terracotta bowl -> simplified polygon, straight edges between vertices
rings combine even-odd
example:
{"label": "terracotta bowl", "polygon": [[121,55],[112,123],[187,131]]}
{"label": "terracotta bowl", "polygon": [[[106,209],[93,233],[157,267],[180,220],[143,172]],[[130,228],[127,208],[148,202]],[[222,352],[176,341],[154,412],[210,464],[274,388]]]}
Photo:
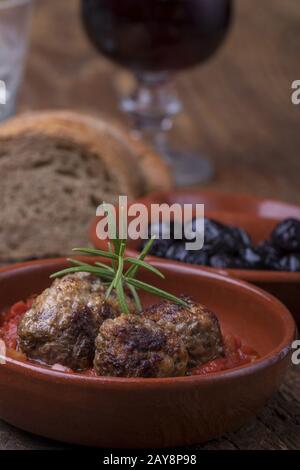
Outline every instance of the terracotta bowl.
{"label": "terracotta bowl", "polygon": [[[239,193],[226,193],[214,191],[185,190],[181,191],[162,192],[154,193],[135,202],[143,203],[149,208],[152,203],[165,203],[169,204],[178,203],[201,203],[205,204],[205,215],[224,223],[238,226],[247,230],[255,243],[268,238],[272,230],[278,222],[288,217],[294,217],[300,219],[300,206],[268,199],[260,199],[253,196]],[[230,269],[222,270],[216,270],[212,268],[208,269],[232,276],[252,283],[278,297],[289,309],[295,318],[298,328],[300,328],[300,298],[299,294],[300,284],[300,272],[296,273],[272,271]],[[102,248],[107,246],[106,241],[97,239],[96,226],[99,219],[95,218],[92,223],[90,233],[90,239],[95,247]],[[128,254],[136,256],[140,245],[140,240],[128,240]],[[159,259],[165,262],[164,258],[151,257],[147,259]],[[177,264],[177,260],[169,262]]]}
{"label": "terracotta bowl", "polygon": [[[92,446],[132,448],[175,446],[194,444],[214,438],[228,431],[237,429],[254,416],[278,387],[290,362],[290,345],[295,335],[295,324],[287,309],[277,300],[268,294],[250,285],[209,271],[178,265],[156,262],[156,266],[162,269],[167,278],[159,285],[177,294],[184,292],[192,295],[217,313],[223,330],[237,335],[247,344],[257,350],[261,358],[250,365],[210,375],[160,379],[137,379],[89,377],[80,374],[60,372],[14,358],[8,354],[6,364],[0,365],[0,417],[10,423],[25,430],[51,438],[72,443]],[[4,309],[18,300],[40,292],[50,284],[49,274],[65,266],[64,259],[31,262],[0,269],[0,309]],[[153,282],[152,274],[141,272],[141,279]],[[155,300],[147,295],[142,299],[145,306]]]}

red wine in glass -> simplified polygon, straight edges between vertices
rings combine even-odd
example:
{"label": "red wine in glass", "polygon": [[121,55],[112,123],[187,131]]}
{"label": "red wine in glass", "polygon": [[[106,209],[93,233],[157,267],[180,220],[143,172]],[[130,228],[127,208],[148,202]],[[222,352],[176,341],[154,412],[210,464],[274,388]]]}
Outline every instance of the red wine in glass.
{"label": "red wine in glass", "polygon": [[83,23],[91,41],[100,52],[110,59],[134,72],[138,85],[136,91],[123,101],[123,107],[134,119],[135,127],[149,136],[173,166],[178,184],[186,184],[207,179],[211,173],[211,168],[208,162],[196,155],[170,150],[166,143],[165,133],[171,126],[173,116],[182,108],[169,78],[174,73],[201,64],[212,56],[223,42],[229,27],[232,14],[232,2],[228,0],[82,0],[81,7]]}

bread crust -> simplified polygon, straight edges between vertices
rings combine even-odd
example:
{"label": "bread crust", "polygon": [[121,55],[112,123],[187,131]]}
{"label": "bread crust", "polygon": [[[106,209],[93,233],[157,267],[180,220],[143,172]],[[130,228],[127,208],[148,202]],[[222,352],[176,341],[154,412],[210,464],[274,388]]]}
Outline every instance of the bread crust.
{"label": "bread crust", "polygon": [[37,111],[25,113],[11,119],[0,126],[0,139],[19,135],[30,132],[39,133],[49,136],[62,138],[76,143],[80,146],[84,146],[89,150],[102,158],[106,166],[110,168],[123,187],[127,188],[127,195],[132,199],[152,191],[168,189],[173,185],[169,167],[158,154],[140,140],[134,139],[126,128],[115,122],[101,117],[67,110]]}

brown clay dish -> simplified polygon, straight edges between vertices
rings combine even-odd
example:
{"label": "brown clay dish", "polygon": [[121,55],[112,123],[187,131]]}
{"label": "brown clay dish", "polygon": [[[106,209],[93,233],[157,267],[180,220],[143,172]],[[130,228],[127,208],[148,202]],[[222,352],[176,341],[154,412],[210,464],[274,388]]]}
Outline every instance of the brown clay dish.
{"label": "brown clay dish", "polygon": [[[216,191],[200,190],[184,190],[180,191],[170,191],[153,193],[148,196],[137,201],[144,204],[149,208],[152,203],[165,203],[169,204],[178,203],[201,203],[205,204],[205,215],[221,222],[238,226],[246,230],[256,244],[257,243],[268,238],[274,227],[282,220],[289,217],[300,218],[300,206],[274,200],[257,198],[250,195],[238,193],[225,193]],[[274,295],[284,303],[292,313],[299,328],[300,324],[300,299],[299,295],[300,283],[300,273],[281,272],[269,270],[267,271],[242,269],[244,270],[232,269],[216,270],[212,268],[205,269],[219,272],[250,282]],[[99,240],[96,235],[96,225],[98,220],[96,217],[91,226],[90,239],[95,247],[102,248],[107,245],[105,241]],[[127,247],[128,254],[132,256],[137,254],[141,240],[128,240]],[[150,256],[149,259],[159,259],[164,262],[177,264],[179,262]]]}
{"label": "brown clay dish", "polygon": [[[155,266],[162,270],[166,277],[164,281],[154,279],[151,273],[141,271],[141,279],[159,286],[177,295],[183,292],[204,303],[217,314],[224,332],[229,332],[239,337],[259,353],[260,359],[249,365],[209,375],[158,379],[135,379],[85,376],[77,373],[68,373],[53,370],[8,356],[5,364],[0,365],[0,417],[10,423],[25,430],[51,438],[67,442],[92,446],[133,448],[175,446],[192,444],[204,441],[240,427],[256,414],[279,385],[290,360],[290,345],[295,335],[295,324],[288,310],[272,296],[248,284],[218,274],[207,269],[201,269],[181,264],[155,261]],[[25,263],[0,269],[0,310],[5,309],[17,301],[38,293],[50,285],[49,275],[67,265],[63,259],[55,259]],[[148,294],[142,297],[144,305],[148,305],[155,300]]]}

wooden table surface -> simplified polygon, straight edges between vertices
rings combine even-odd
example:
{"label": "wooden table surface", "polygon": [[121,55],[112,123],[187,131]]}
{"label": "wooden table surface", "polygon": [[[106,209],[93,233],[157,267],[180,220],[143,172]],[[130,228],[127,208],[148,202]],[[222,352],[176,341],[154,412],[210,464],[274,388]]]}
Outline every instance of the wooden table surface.
{"label": "wooden table surface", "polygon": [[[225,45],[215,59],[199,68],[185,73],[177,77],[179,92],[186,110],[177,118],[173,133],[174,140],[184,146],[203,152],[211,157],[216,167],[216,177],[208,186],[234,191],[240,190],[300,203],[300,107],[291,104],[291,82],[300,78],[300,3],[296,0],[236,0],[235,22]],[[118,109],[116,95],[124,92],[130,84],[129,75],[97,55],[88,42],[81,28],[79,16],[79,2],[75,0],[38,0],[33,23],[32,40],[26,73],[19,100],[19,110],[51,108],[71,108],[103,113],[124,120]],[[282,388],[254,421],[239,431],[194,449],[300,449],[300,366],[289,372]],[[0,426],[0,449],[25,449],[60,448],[65,446],[21,432],[2,422]]]}

